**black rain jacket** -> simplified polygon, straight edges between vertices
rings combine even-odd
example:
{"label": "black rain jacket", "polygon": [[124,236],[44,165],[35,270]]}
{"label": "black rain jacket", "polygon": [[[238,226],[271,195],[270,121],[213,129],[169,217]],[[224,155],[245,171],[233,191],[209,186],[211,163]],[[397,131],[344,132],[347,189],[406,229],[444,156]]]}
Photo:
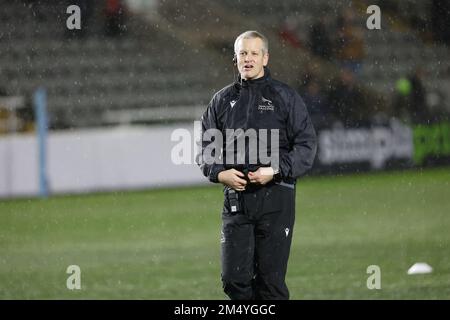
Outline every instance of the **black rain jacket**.
{"label": "black rain jacket", "polygon": [[[305,104],[297,92],[287,85],[271,78],[269,69],[265,67],[263,77],[253,80],[243,80],[239,78],[236,82],[227,86],[219,91],[214,95],[202,117],[202,138],[204,132],[209,129],[219,129],[224,137],[220,161],[210,164],[197,158],[197,162],[205,176],[212,182],[218,182],[218,175],[221,171],[233,168],[242,172],[255,171],[258,167],[271,165],[258,163],[250,164],[246,155],[244,164],[228,164],[225,158],[226,142],[226,129],[241,129],[246,130],[251,128],[259,132],[259,129],[279,129],[279,170],[283,181],[289,183],[295,183],[296,179],[301,176],[312,167],[317,148],[316,135]],[[211,141],[200,141],[202,154]],[[268,148],[270,151],[270,138],[264,138]],[[248,144],[245,151],[248,153]]]}

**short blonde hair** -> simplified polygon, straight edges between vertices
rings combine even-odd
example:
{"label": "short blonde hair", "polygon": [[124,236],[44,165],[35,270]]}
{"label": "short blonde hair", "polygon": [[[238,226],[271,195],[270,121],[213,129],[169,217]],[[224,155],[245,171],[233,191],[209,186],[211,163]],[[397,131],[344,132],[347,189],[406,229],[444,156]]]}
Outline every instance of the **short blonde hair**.
{"label": "short blonde hair", "polygon": [[268,53],[268,41],[266,37],[264,35],[257,31],[245,31],[245,32],[239,35],[236,39],[234,43],[234,51],[236,55],[237,53],[237,45],[240,40],[245,39],[250,39],[259,38],[261,39],[263,43],[263,47],[262,50],[264,54],[267,53]]}

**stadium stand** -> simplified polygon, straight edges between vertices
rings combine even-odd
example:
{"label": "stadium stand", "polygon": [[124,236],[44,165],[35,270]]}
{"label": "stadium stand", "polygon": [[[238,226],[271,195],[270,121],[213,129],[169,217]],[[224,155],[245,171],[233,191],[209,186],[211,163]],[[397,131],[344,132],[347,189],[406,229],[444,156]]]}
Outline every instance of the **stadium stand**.
{"label": "stadium stand", "polygon": [[[332,36],[336,27],[336,18],[343,9],[351,7],[357,12],[355,23],[365,28],[367,16],[365,10],[370,3],[363,1],[291,0],[266,3],[255,0],[196,1],[195,5],[185,1],[169,0],[159,2],[158,14],[130,13],[123,36],[110,37],[104,33],[103,1],[96,1],[86,34],[81,37],[73,36],[65,28],[67,1],[50,1],[12,0],[4,3],[0,15],[0,67],[6,88],[13,95],[24,95],[29,97],[38,86],[45,86],[48,91],[48,104],[51,128],[89,127],[128,122],[152,122],[190,120],[196,118],[211,97],[212,92],[230,82],[233,76],[231,60],[233,39],[245,28],[260,30],[268,35],[272,47],[278,51],[270,60],[277,77],[299,88],[305,72],[314,72],[327,90],[331,79],[339,77],[339,64],[335,59],[327,61],[314,56],[308,49],[308,33],[318,17],[327,15],[326,26]],[[395,91],[395,83],[399,78],[410,75],[419,65],[424,71],[424,84],[428,93],[427,99],[442,97],[433,107],[450,111],[450,74],[449,47],[429,41],[408,22],[408,15],[393,20],[392,11],[382,12],[382,29],[373,31],[364,30],[365,55],[357,82],[371,102],[368,113],[384,110],[388,113]],[[408,0],[408,14],[420,17],[421,21],[430,17],[423,12],[430,12],[430,8],[421,1]],[[293,46],[279,35],[288,22],[298,40],[299,47]]]}
{"label": "stadium stand", "polygon": [[12,94],[31,95],[38,86],[45,86],[48,91],[48,104],[51,128],[98,126],[116,122],[113,111],[126,109],[130,112],[144,108],[160,108],[159,119],[154,119],[149,112],[147,118],[135,119],[144,122],[161,121],[161,115],[168,120],[178,115],[171,114],[169,107],[204,105],[210,100],[212,76],[206,78],[204,73],[197,72],[198,68],[207,68],[210,61],[171,34],[165,33],[136,16],[128,20],[126,34],[116,38],[105,36],[103,29],[102,7],[96,2],[94,16],[87,35],[83,38],[71,37],[65,29],[65,20],[69,15],[65,13],[67,6],[66,2],[41,1],[37,4],[27,1],[13,0],[4,4],[0,19],[1,29],[0,40],[2,44],[0,52],[0,65],[7,88]]}
{"label": "stadium stand", "polygon": [[[395,83],[400,77],[412,74],[418,66],[424,69],[425,77],[425,85],[429,92],[434,92],[445,96],[450,90],[450,78],[449,74],[450,66],[450,52],[449,47],[435,42],[425,41],[420,34],[420,28],[406,22],[417,20],[418,16],[425,24],[425,28],[431,29],[431,1],[419,1],[409,0],[402,2],[398,11],[401,15],[393,17],[393,11],[382,11],[381,30],[370,31],[365,29],[363,33],[366,53],[361,72],[360,83],[368,89],[377,92],[390,100],[394,93]],[[320,0],[316,1],[298,0],[292,0],[273,2],[266,4],[256,0],[245,1],[235,0],[223,1],[230,9],[241,13],[246,17],[250,16],[256,18],[260,24],[269,25],[273,28],[281,27],[287,18],[295,21],[294,26],[297,37],[304,48],[308,48],[308,33],[318,17],[325,17],[331,39],[337,30],[335,19],[344,8],[352,8],[356,11],[355,24],[365,28],[368,15],[365,9],[372,3],[368,1],[334,1]],[[448,95],[442,107],[450,110],[450,100]],[[384,9],[383,3],[388,1],[380,1],[380,6]],[[335,18],[329,13],[336,13]]]}

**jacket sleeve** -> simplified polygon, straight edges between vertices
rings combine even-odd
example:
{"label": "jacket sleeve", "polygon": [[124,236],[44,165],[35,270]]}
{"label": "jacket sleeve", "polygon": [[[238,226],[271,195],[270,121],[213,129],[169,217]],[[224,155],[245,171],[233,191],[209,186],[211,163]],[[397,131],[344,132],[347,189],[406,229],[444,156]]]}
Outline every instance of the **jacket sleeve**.
{"label": "jacket sleeve", "polygon": [[[224,164],[220,161],[211,161],[211,159],[205,159],[206,156],[205,151],[206,147],[212,143],[212,142],[207,139],[204,139],[204,135],[207,130],[212,129],[221,130],[218,125],[217,114],[218,109],[220,100],[216,94],[212,99],[203,115],[201,119],[201,132],[199,146],[198,150],[201,153],[196,155],[197,162],[204,176],[208,178],[210,182],[218,183],[218,174],[225,169]],[[215,159],[219,158],[212,154]],[[220,150],[218,147],[214,150]],[[224,146],[222,145],[220,148]]]}
{"label": "jacket sleeve", "polygon": [[296,179],[304,174],[312,167],[315,157],[317,149],[316,134],[306,107],[303,101],[297,92],[293,92],[289,102],[288,109],[287,134],[290,144],[290,151],[282,155],[280,161],[280,170],[282,177]]}

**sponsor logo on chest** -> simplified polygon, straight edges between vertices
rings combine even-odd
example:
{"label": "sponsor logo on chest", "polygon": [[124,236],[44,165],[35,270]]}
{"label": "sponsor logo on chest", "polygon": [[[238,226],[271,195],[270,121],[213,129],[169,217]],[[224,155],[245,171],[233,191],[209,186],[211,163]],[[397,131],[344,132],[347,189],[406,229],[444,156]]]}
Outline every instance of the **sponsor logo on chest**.
{"label": "sponsor logo on chest", "polygon": [[274,106],[272,101],[263,97],[262,98],[261,102],[258,106],[258,110],[262,112],[263,111],[274,111]]}

